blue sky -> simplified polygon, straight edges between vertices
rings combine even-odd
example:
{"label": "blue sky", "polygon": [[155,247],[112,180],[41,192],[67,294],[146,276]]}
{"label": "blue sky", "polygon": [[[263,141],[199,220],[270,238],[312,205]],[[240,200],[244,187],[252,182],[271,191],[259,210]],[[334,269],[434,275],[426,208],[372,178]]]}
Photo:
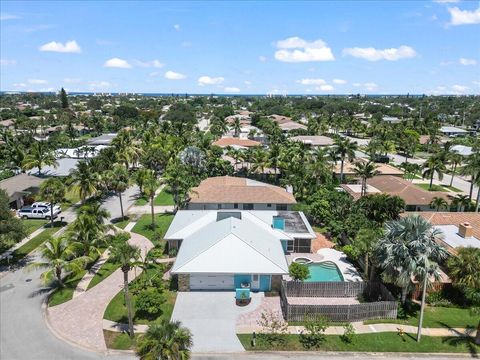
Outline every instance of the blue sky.
{"label": "blue sky", "polygon": [[290,1],[189,2],[67,1],[2,1],[0,23],[0,90],[5,91],[54,91],[63,86],[70,91],[265,94],[324,94],[375,93],[480,94],[480,2],[451,0],[421,1]]}

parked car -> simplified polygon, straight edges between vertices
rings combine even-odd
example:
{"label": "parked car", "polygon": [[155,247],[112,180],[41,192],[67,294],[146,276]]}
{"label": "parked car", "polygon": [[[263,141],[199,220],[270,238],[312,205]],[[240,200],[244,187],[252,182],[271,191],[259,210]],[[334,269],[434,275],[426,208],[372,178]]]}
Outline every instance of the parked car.
{"label": "parked car", "polygon": [[[21,208],[18,212],[18,216],[24,219],[42,219],[49,220],[51,219],[51,215],[50,208],[41,208],[23,207],[25,208]],[[53,217],[54,219],[59,215],[54,213]]]}
{"label": "parked car", "polygon": [[[45,208],[49,210],[50,212],[50,208],[51,204],[47,202],[36,202],[31,205],[32,208]],[[57,215],[61,213],[61,207],[57,205],[54,205],[53,208],[54,215],[57,214]]]}

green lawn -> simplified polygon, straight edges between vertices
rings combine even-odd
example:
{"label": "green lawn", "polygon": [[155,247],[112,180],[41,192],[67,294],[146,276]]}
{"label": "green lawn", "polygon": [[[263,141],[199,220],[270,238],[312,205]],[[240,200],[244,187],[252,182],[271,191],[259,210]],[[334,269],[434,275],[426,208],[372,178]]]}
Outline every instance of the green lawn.
{"label": "green lawn", "polygon": [[[471,327],[475,327],[478,321],[479,320],[471,315],[468,309],[443,307],[433,307],[427,306],[424,314],[423,327],[430,327],[434,328],[443,327],[452,327],[450,328],[458,327],[462,328]],[[384,323],[394,323],[417,326],[419,313],[407,319],[397,319],[369,320],[364,322],[365,324]]]}
{"label": "green lawn", "polygon": [[126,226],[131,220],[127,217],[125,219],[113,222],[114,225],[119,228],[124,229]]}
{"label": "green lawn", "polygon": [[8,262],[6,258],[0,262],[0,266],[8,265],[9,264],[13,265],[33,251],[42,244],[51,236],[62,227],[59,225],[53,228],[47,228],[38,235],[31,239],[23,245],[17,249],[11,254],[12,258]]}
{"label": "green lawn", "polygon": [[87,288],[87,290],[93,287],[102,281],[110,275],[116,270],[118,269],[120,265],[119,264],[114,262],[109,259],[101,266],[99,270],[91,280]]}
{"label": "green lawn", "polygon": [[425,190],[430,191],[448,191],[448,190],[441,186],[433,184],[431,189],[430,190],[429,183],[422,183],[420,184],[414,184],[417,186]]}
{"label": "green lawn", "polygon": [[131,231],[140,234],[146,237],[150,240],[155,243],[158,237],[162,240],[174,216],[171,214],[163,214],[155,214],[155,221],[156,225],[155,232],[151,227],[151,214],[145,214],[140,217]]}
{"label": "green lawn", "polygon": [[38,219],[24,219],[26,220],[22,220],[22,222],[24,225],[28,235],[29,235],[47,223],[49,221]]}
{"label": "green lawn", "polygon": [[131,339],[127,333],[116,332],[107,330],[103,330],[106,345],[108,349],[124,350],[128,350],[132,349],[132,351],[135,347],[136,339],[142,334],[135,334],[135,339]]}
{"label": "green lawn", "polygon": [[60,288],[54,290],[50,295],[48,299],[48,306],[53,306],[61,304],[72,299],[74,291],[80,281],[87,272],[88,270],[85,269],[75,275],[71,275],[66,277],[64,281],[65,287],[60,289]]}
{"label": "green lawn", "polygon": [[[163,188],[161,192],[154,198],[154,206],[163,206],[174,205],[174,201],[173,196],[168,189],[164,188]],[[141,206],[149,204],[149,199],[144,196],[142,196],[136,200],[135,205],[137,205]]]}
{"label": "green lawn", "polygon": [[[321,351],[348,351],[371,352],[416,352],[423,353],[427,352],[448,353],[478,353],[480,350],[480,346],[475,345],[472,339],[464,338],[452,338],[422,336],[421,342],[416,342],[414,334],[406,334],[402,337],[395,333],[373,333],[371,334],[358,334],[352,344],[344,343],[338,335],[327,335],[325,340],[318,349]],[[306,350],[299,341],[300,336],[295,334],[283,335],[284,344],[271,346],[267,344],[259,338],[257,338],[257,345],[254,349],[251,345],[252,336],[249,334],[238,334],[237,336],[246,350],[255,351],[299,351]]]}
{"label": "green lawn", "polygon": [[[161,306],[161,310],[158,316],[150,317],[140,314],[135,311],[135,304],[139,291],[144,283],[146,278],[150,278],[153,276],[161,277],[165,268],[158,265],[151,265],[144,274],[141,275],[130,283],[130,287],[134,312],[134,324],[150,324],[158,322],[162,319],[170,320],[173,310],[177,293],[168,289],[168,284],[165,282],[165,290],[163,290],[165,301]],[[123,288],[112,300],[107,307],[104,314],[104,319],[122,323],[128,323],[127,310],[124,301]]]}
{"label": "green lawn", "polygon": [[461,193],[463,191],[453,186],[444,186],[444,188],[457,193]]}

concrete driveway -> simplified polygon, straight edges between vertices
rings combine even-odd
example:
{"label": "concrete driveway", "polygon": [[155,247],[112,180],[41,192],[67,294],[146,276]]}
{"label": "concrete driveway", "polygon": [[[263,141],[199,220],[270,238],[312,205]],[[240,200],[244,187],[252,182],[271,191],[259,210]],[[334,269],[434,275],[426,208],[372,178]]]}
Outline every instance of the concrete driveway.
{"label": "concrete driveway", "polygon": [[242,307],[235,306],[235,294],[232,290],[223,292],[179,292],[176,301],[172,316],[172,320],[178,320],[182,322],[183,326],[189,328],[193,335],[193,352],[213,352],[217,353],[234,352],[241,352],[245,350],[236,336],[236,319],[240,314],[253,311],[259,306],[264,295],[263,293],[253,293],[251,302],[248,306]]}

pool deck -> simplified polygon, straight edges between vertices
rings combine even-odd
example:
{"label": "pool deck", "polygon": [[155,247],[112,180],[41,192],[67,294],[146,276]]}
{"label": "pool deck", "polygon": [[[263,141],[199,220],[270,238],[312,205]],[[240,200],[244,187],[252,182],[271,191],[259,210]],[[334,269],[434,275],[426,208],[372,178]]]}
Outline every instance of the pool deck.
{"label": "pool deck", "polygon": [[[352,282],[363,281],[361,276],[355,267],[351,263],[347,261],[345,253],[329,248],[324,248],[317,251],[317,253],[293,253],[286,256],[289,266],[295,258],[300,257],[305,257],[311,259],[314,263],[319,262],[329,261],[335,263],[339,269],[342,274],[344,281]],[[284,276],[284,280],[293,280],[288,276]]]}

